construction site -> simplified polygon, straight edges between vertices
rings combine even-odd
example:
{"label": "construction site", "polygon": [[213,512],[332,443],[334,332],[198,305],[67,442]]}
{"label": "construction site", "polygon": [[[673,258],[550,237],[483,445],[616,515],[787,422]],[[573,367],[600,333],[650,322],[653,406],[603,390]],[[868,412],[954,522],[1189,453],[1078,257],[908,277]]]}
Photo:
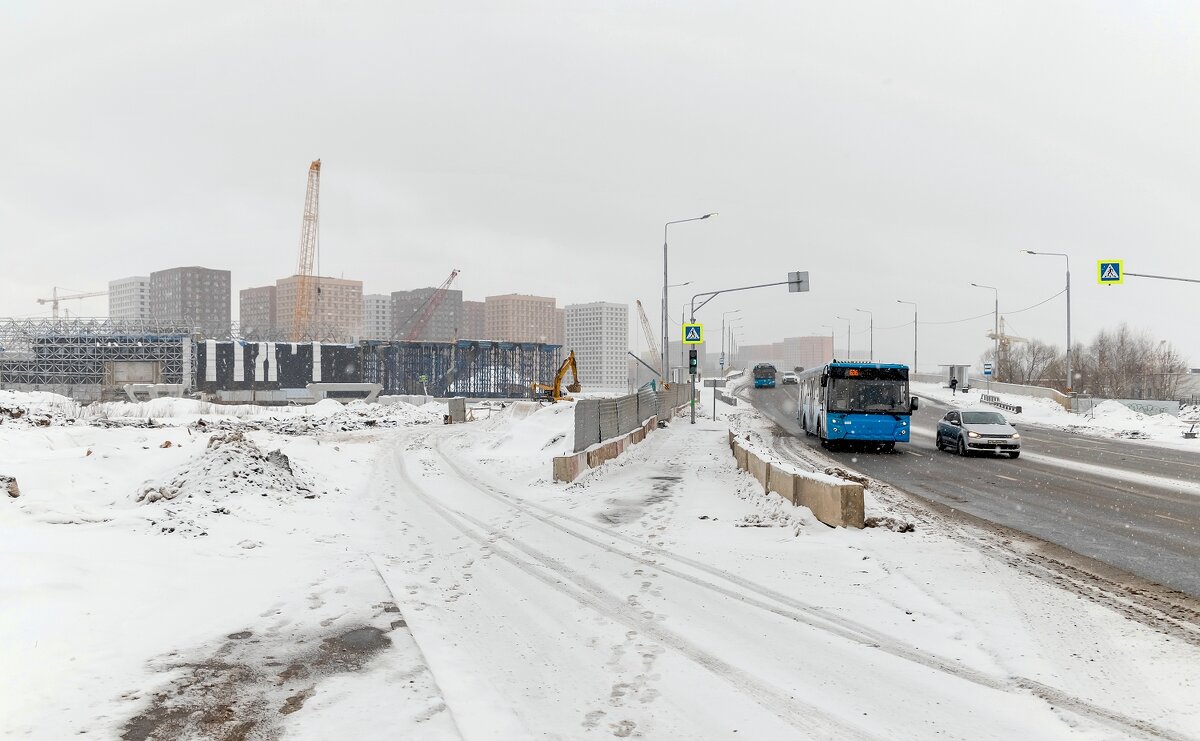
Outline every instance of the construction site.
{"label": "construction site", "polygon": [[321,160],[309,165],[296,272],[288,279],[289,297],[281,301],[279,326],[271,330],[252,330],[244,337],[237,322],[60,317],[60,301],[106,296],[104,291],[60,293],[57,287],[38,304],[51,304],[51,318],[0,319],[0,389],[54,392],[85,403],[134,396],[132,388],[152,388],[152,396],[200,395],[211,400],[238,403],[309,403],[313,397],[285,391],[306,389],[310,384],[377,385],[378,393],[489,398],[528,398],[537,384],[556,378],[562,355],[559,344],[470,340],[431,342],[420,339],[460,271],[456,269],[406,317],[400,332],[392,341],[345,342],[346,333],[331,311],[323,310],[321,282],[314,270],[319,244],[319,211]]}

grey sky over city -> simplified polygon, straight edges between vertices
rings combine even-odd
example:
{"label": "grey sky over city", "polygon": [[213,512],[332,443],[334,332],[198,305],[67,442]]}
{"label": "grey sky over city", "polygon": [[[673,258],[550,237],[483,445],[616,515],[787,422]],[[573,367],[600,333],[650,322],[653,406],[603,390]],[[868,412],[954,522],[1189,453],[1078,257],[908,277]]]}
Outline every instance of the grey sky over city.
{"label": "grey sky over city", "polygon": [[[1198,367],[1200,284],[1129,278],[1123,286],[1097,286],[1096,260],[1122,258],[1128,271],[1200,278],[1200,97],[1200,6],[1189,3],[1050,2],[894,3],[703,2],[447,3],[373,2],[49,3],[8,0],[0,8],[0,135],[5,152],[0,190],[4,268],[0,273],[0,316],[49,315],[36,301],[56,287],[101,291],[110,279],[193,264],[232,270],[234,294],[295,272],[308,163],[322,158],[320,273],[363,280],[368,294],[439,284],[455,267],[466,299],[511,292],[556,296],[561,304],[600,300],[644,304],[658,327],[663,222],[718,211],[718,218],[671,227],[671,282],[692,282],[670,293],[673,319],[691,293],[785,279],[789,270],[810,271],[812,292],[791,295],[782,287],[720,297],[697,317],[711,325],[726,311],[741,309],[743,344],[830,331],[842,349],[850,316],[856,352],[868,343],[866,310],[874,311],[876,360],[907,362],[912,354],[911,300],[921,312],[921,366],[976,361],[990,345],[991,316],[940,324],[991,312],[995,285],[1002,312],[1027,308],[1063,290],[1063,260],[1022,254],[1028,249],[1071,255],[1076,341],[1123,321],[1170,341]],[[1007,318],[1011,334],[1063,344],[1065,303],[1062,296]],[[107,303],[100,299],[63,304],[75,314],[102,314]]]}

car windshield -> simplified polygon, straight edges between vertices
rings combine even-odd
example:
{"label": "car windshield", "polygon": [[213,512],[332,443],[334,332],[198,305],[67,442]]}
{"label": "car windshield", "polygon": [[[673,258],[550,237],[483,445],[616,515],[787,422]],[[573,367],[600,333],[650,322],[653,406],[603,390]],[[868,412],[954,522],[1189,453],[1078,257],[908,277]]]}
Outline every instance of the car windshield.
{"label": "car windshield", "polygon": [[964,424],[995,425],[1002,425],[1007,424],[1007,420],[1000,413],[994,412],[962,412],[962,420]]}

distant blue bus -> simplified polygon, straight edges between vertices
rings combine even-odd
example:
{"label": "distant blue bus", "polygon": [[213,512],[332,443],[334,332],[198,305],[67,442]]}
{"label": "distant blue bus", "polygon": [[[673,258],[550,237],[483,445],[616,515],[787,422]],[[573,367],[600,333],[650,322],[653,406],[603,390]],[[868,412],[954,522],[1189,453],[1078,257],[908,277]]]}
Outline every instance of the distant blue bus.
{"label": "distant blue bus", "polygon": [[894,449],[895,442],[908,442],[910,438],[910,416],[918,407],[918,399],[909,395],[908,367],[904,365],[842,362],[835,361],[803,372],[799,375],[799,395],[797,415],[801,425],[807,434],[820,436],[823,446],[842,441],[851,442],[875,443],[888,450]]}
{"label": "distant blue bus", "polygon": [[776,384],[776,370],[774,366],[768,363],[761,363],[754,366],[753,370],[754,388],[775,388]]}

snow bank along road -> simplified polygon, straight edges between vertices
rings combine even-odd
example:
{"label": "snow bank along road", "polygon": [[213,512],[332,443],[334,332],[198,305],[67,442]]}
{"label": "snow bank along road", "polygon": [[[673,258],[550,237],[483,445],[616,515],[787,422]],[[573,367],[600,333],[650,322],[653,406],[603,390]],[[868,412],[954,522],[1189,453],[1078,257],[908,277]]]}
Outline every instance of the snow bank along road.
{"label": "snow bank along road", "polygon": [[[829,455],[851,468],[916,495],[1026,533],[1155,582],[1200,598],[1200,461],[1193,453],[1024,425],[1016,415],[1024,448],[1020,460],[986,456],[963,458],[936,450],[934,443],[936,424],[947,408],[927,399],[913,418],[912,444],[898,446],[894,455],[870,452],[830,451]],[[784,387],[744,391],[743,395],[798,441],[817,446],[816,438],[806,438],[795,417],[795,389]]]}
{"label": "snow bank along road", "polygon": [[640,738],[651,739],[1200,738],[1200,646],[1125,619],[1124,615],[1010,566],[1008,559],[920,523],[916,531],[828,529],[734,468],[723,423],[675,424],[568,486],[550,482],[549,460],[569,446],[572,406],[515,404],[491,420],[444,427],[435,412],[346,410],[323,421],[251,419],[181,426],[50,426],[0,432],[23,495],[0,503],[0,556],[8,567],[0,575],[0,737],[60,739],[85,733],[103,738],[520,739]]}

